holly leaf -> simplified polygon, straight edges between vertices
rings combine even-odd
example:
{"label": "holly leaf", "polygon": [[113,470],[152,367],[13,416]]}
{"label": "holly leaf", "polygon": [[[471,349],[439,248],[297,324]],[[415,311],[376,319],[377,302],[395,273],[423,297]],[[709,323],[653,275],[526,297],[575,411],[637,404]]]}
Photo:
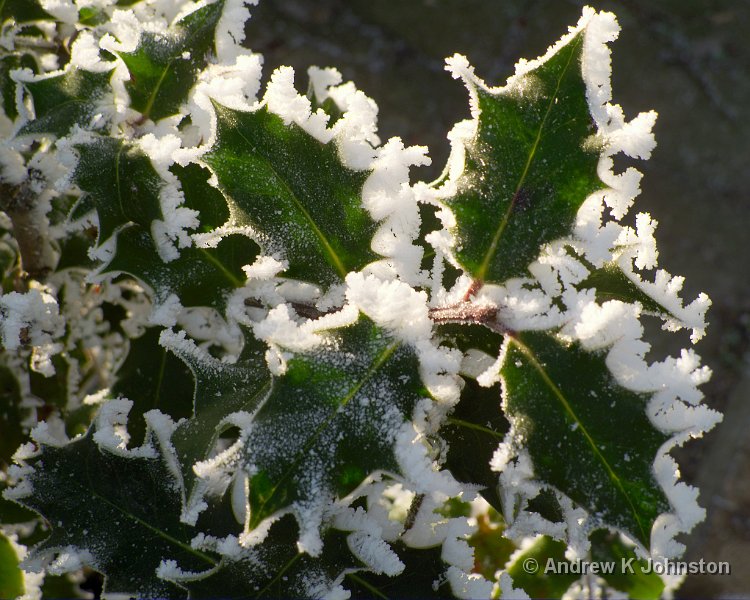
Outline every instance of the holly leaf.
{"label": "holly leaf", "polygon": [[592,562],[614,564],[615,568],[609,573],[601,573],[601,577],[613,588],[626,594],[631,598],[639,598],[645,600],[656,600],[661,598],[666,584],[657,573],[650,569],[647,561],[638,558],[633,547],[625,544],[619,534],[603,530],[596,530],[590,535]]}
{"label": "holly leaf", "polygon": [[152,166],[149,158],[134,145],[127,143],[120,139],[98,136],[89,143],[76,145],[80,157],[74,174],[75,181],[93,202],[98,216],[99,232],[99,245],[107,240],[119,229],[132,223],[141,226],[144,230],[148,231],[153,220],[162,218],[159,195],[163,182]]}
{"label": "holly leaf", "polygon": [[263,542],[245,549],[239,556],[223,559],[220,565],[206,576],[196,580],[184,582],[192,598],[223,598],[227,599],[272,598],[311,598],[320,597],[333,586],[334,581],[347,569],[361,568],[362,564],[357,561],[349,550],[345,532],[329,528],[324,537],[324,549],[321,556],[314,558],[299,551],[296,546],[299,530],[294,519],[287,515],[272,525],[270,530]]}
{"label": "holly leaf", "polygon": [[243,460],[246,471],[251,474],[249,500],[251,529],[281,509],[290,507],[309,533],[316,527],[314,507],[335,496],[342,497],[354,490],[367,476],[376,471],[401,472],[393,447],[399,430],[410,416],[416,403],[427,394],[419,377],[418,364],[414,351],[393,338],[366,318],[362,316],[356,324],[328,335],[327,343],[309,353],[296,353],[289,359],[286,373],[275,381],[270,395],[255,415],[246,435]]}
{"label": "holly leaf", "polygon": [[288,276],[326,286],[341,281],[349,271],[357,271],[378,258],[368,245],[377,227],[361,204],[361,192],[368,173],[353,171],[342,164],[335,143],[322,144],[295,124],[285,125],[281,118],[263,107],[253,112],[243,112],[215,105],[218,121],[217,142],[203,159],[216,175],[233,216],[228,225],[253,228],[266,253],[279,253],[289,261]]}
{"label": "holly leaf", "polygon": [[119,233],[117,242],[118,246],[114,257],[107,265],[103,272],[117,272],[131,274],[152,289],[156,301],[163,301],[171,294],[175,294],[183,306],[211,306],[222,312],[225,307],[228,293],[244,284],[245,276],[241,267],[252,263],[258,254],[258,246],[244,235],[237,234],[223,238],[215,248],[192,247],[181,250],[178,258],[165,264],[155,252],[155,245],[151,234],[138,227],[129,227]]}
{"label": "holly leaf", "polygon": [[196,461],[203,460],[213,449],[222,431],[221,424],[230,414],[240,411],[253,413],[267,396],[271,385],[271,379],[265,358],[266,347],[249,334],[245,335],[245,345],[240,359],[234,364],[224,363],[210,356],[183,337],[166,331],[161,337],[161,344],[188,366],[195,380],[195,388],[192,417],[178,425],[171,439],[183,469],[183,478],[190,502],[196,476],[192,468]]}
{"label": "holly leaf", "polygon": [[118,52],[128,69],[131,79],[124,85],[130,96],[132,108],[142,113],[144,119],[149,117],[155,121],[177,113],[187,99],[189,91],[196,83],[198,73],[208,65],[208,56],[214,50],[215,30],[223,11],[224,1],[218,0],[187,15],[165,32],[142,31],[137,47],[131,52]]}
{"label": "holly leaf", "polygon": [[152,434],[146,437],[151,450],[144,456],[124,456],[96,444],[93,426],[86,434],[61,447],[42,445],[39,452],[26,460],[24,480],[20,487],[28,490],[27,494],[20,493],[14,498],[21,504],[36,511],[45,518],[51,529],[50,535],[32,550],[31,557],[43,557],[73,549],[82,561],[105,575],[105,593],[120,593],[146,597],[177,597],[185,594],[178,587],[159,578],[155,571],[164,557],[173,557],[188,568],[199,572],[216,564],[208,554],[191,548],[190,541],[195,533],[179,521],[181,505],[180,489]]}
{"label": "holly leaf", "polygon": [[8,19],[12,19],[17,23],[25,23],[33,21],[46,20],[54,20],[54,18],[45,11],[37,0],[3,0],[0,3],[0,22],[4,23]]}
{"label": "holly leaf", "polygon": [[19,382],[12,370],[5,366],[0,366],[0,470],[12,462],[11,458],[20,444],[25,441],[22,424],[23,412],[21,405],[21,391]]}
{"label": "holly leaf", "polygon": [[467,378],[459,402],[440,431],[441,437],[448,443],[448,449],[445,466],[457,480],[466,483],[478,484],[482,486],[481,494],[496,510],[503,511],[498,490],[498,473],[492,470],[490,466],[492,457],[498,446],[505,438],[509,425],[501,410],[501,393],[498,385],[489,388],[481,387],[475,380]]}
{"label": "holly leaf", "polygon": [[525,332],[508,339],[501,371],[504,387],[504,406],[506,415],[511,422],[514,440],[527,449],[533,462],[535,476],[542,482],[564,493],[602,524],[619,529],[648,548],[652,526],[658,515],[668,510],[670,505],[653,473],[653,462],[660,448],[670,438],[652,426],[646,413],[648,395],[632,392],[618,385],[605,363],[605,354],[586,352],[578,344],[564,345],[551,334],[539,332]]}
{"label": "holly leaf", "polygon": [[569,567],[567,573],[562,571],[558,573],[550,571],[546,568],[548,564],[572,566],[565,556],[566,544],[546,536],[542,536],[521,553],[513,555],[513,562],[507,566],[507,571],[513,581],[514,586],[522,589],[532,598],[561,598],[572,584],[579,578],[579,574],[571,573]]}
{"label": "holly leaf", "polygon": [[102,98],[110,89],[109,80],[112,72],[93,72],[71,67],[65,73],[32,81],[22,83],[33,99],[35,118],[22,126],[18,135],[49,134],[59,138],[65,136],[75,124],[90,130],[92,119]]}
{"label": "holly leaf", "polygon": [[165,183],[154,169],[149,158],[135,146],[127,144],[118,139],[99,137],[91,143],[77,146],[80,156],[74,179],[93,201],[99,218],[99,244],[103,243],[114,234],[118,234],[115,255],[102,271],[127,273],[137,278],[151,289],[157,302],[164,302],[172,293],[177,296],[183,306],[211,306],[223,311],[228,293],[243,284],[245,277],[242,271],[242,266],[252,263],[257,255],[257,245],[246,236],[234,235],[223,239],[216,248],[184,247],[176,259],[164,263],[158,252],[157,244],[152,235],[152,221],[163,218],[160,201],[160,193]]}
{"label": "holly leaf", "polygon": [[605,187],[597,174],[599,148],[589,141],[595,131],[588,107],[586,88],[581,69],[581,60],[584,32],[579,32],[536,67],[511,79],[504,88],[489,88],[476,78],[468,65],[457,65],[454,58],[454,73],[463,78],[470,90],[477,132],[469,139],[456,142],[464,145],[465,155],[463,170],[451,183],[456,192],[443,200],[454,214],[456,222],[452,230],[456,240],[455,256],[462,267],[478,282],[503,282],[509,278],[526,275],[528,266],[537,256],[542,245],[569,233],[577,212],[589,194]]}
{"label": "holly leaf", "polygon": [[140,417],[149,410],[156,409],[171,416],[174,421],[191,415],[193,392],[193,383],[191,374],[183,362],[178,359],[159,344],[160,328],[148,328],[142,336],[130,341],[130,347],[126,359],[117,371],[117,380],[110,390],[113,397],[125,397],[133,402],[128,421],[128,429],[131,446],[139,446],[143,442],[147,423]]}
{"label": "holly leaf", "polygon": [[380,575],[367,572],[347,573],[343,586],[350,592],[353,599],[363,600],[376,598],[385,600],[439,598],[456,598],[445,575],[448,565],[442,560],[442,546],[437,546],[432,548],[420,549],[411,548],[399,542],[392,545],[405,567],[401,574],[393,577],[384,574]]}

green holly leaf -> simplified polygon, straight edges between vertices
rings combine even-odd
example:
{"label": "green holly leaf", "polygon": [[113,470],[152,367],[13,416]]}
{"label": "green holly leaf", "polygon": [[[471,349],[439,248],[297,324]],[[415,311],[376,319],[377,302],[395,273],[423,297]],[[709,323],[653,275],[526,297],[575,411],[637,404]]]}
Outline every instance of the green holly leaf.
{"label": "green holly leaf", "polygon": [[[691,328],[696,328],[702,333],[697,337],[702,337],[705,326],[702,313],[690,311],[690,316],[686,319],[686,315],[672,304],[672,306],[664,306],[664,293],[660,293],[660,285],[647,282],[643,282],[656,288],[653,292],[662,300],[658,300],[642,289],[621,267],[617,262],[605,263],[601,268],[596,268],[583,261],[590,270],[588,277],[576,286],[580,289],[595,289],[597,302],[602,303],[609,300],[617,300],[627,303],[640,303],[645,313],[658,316],[667,321],[683,324]],[[698,301],[704,303],[703,312],[707,309],[709,303],[706,295],[700,295]],[[678,300],[678,306],[682,308],[682,302],[672,295],[671,300]],[[656,278],[657,283],[660,279],[660,275],[667,275],[662,271]],[[671,293],[675,294],[679,287]],[[636,278],[641,276],[635,273]],[[669,292],[665,293],[669,298]],[[667,284],[662,281],[661,285]]]}
{"label": "green holly leaf", "polygon": [[17,497],[18,502],[42,515],[51,528],[50,536],[32,549],[32,557],[39,557],[74,548],[85,563],[105,574],[105,593],[120,593],[146,597],[178,597],[184,594],[178,587],[157,577],[156,570],[163,558],[173,557],[190,570],[200,571],[215,565],[215,560],[204,552],[191,548],[190,541],[195,532],[179,521],[181,505],[180,489],[153,436],[147,437],[153,456],[140,457],[124,456],[96,444],[92,427],[86,434],[61,447],[42,445],[40,452],[25,461],[30,469],[24,477],[31,490],[28,495]]}
{"label": "green holly leaf", "polygon": [[240,411],[253,413],[267,396],[271,385],[271,377],[265,359],[266,346],[247,333],[242,354],[235,364],[223,363],[202,351],[179,335],[164,332],[160,342],[185,363],[192,372],[195,382],[195,388],[192,417],[177,426],[171,440],[183,469],[183,478],[188,495],[188,502],[193,491],[196,476],[192,467],[196,461],[203,460],[213,449],[221,433],[231,425],[219,426],[231,414]]}
{"label": "green holly leaf", "polygon": [[163,182],[152,166],[149,158],[138,148],[118,138],[95,137],[90,143],[76,145],[79,160],[74,173],[75,181],[93,202],[98,216],[99,226],[99,243],[106,241],[119,229],[132,223],[141,226],[144,230],[149,231],[152,221],[162,217],[159,195]]}
{"label": "green holly leaf", "polygon": [[0,58],[0,101],[2,104],[2,108],[5,114],[9,119],[14,120],[18,114],[16,104],[15,92],[17,83],[10,78],[10,71],[21,67],[21,58],[17,55],[7,55]]}
{"label": "green holly leaf", "polygon": [[124,397],[132,401],[133,405],[128,417],[128,431],[131,437],[129,444],[138,447],[144,440],[146,424],[141,415],[155,408],[171,416],[175,422],[181,418],[190,416],[192,412],[193,382],[191,374],[183,362],[178,359],[159,344],[160,328],[148,328],[142,336],[131,340],[127,357],[118,370],[116,382],[110,390],[113,397]]}
{"label": "green holly leaf", "polygon": [[79,587],[79,583],[72,574],[54,575],[46,574],[42,586],[42,598],[49,599],[59,598],[68,600],[76,598],[86,599],[89,595]]}
{"label": "green holly leaf", "polygon": [[369,247],[376,225],[361,204],[362,186],[369,173],[350,170],[342,164],[335,143],[322,144],[295,124],[285,125],[280,117],[263,107],[254,112],[242,112],[215,105],[218,121],[217,143],[203,159],[214,172],[227,199],[232,217],[229,223],[235,226],[249,226],[257,233],[259,241],[266,252],[281,253],[289,262],[287,276],[324,285],[340,282],[351,271],[357,271],[379,257]]}
{"label": "green holly leaf", "polygon": [[324,549],[322,555],[314,558],[297,550],[296,542],[299,537],[299,530],[294,519],[287,515],[272,525],[267,536],[263,542],[246,550],[237,557],[223,559],[220,565],[208,575],[194,581],[187,581],[183,584],[189,589],[191,598],[255,599],[264,598],[309,598],[320,597],[346,569],[361,568],[362,564],[357,561],[349,550],[345,532],[329,528],[324,537]]}
{"label": "green holly leaf", "polygon": [[16,598],[24,595],[25,591],[23,572],[19,566],[19,560],[14,547],[9,539],[0,531],[0,597],[5,598]]}
{"label": "green holly leaf", "polygon": [[628,597],[646,600],[656,600],[662,597],[665,586],[664,582],[658,574],[652,571],[646,572],[648,565],[647,561],[638,558],[633,547],[624,544],[619,534],[603,530],[595,530],[590,537],[592,562],[615,564],[611,573],[602,573],[601,577],[613,588],[627,594]]}
{"label": "green holly leaf", "polygon": [[185,166],[175,164],[170,167],[170,171],[179,178],[185,199],[185,206],[199,213],[200,230],[205,233],[222,226],[228,219],[230,215],[226,200],[220,191],[215,187],[209,184],[211,173],[205,168],[193,162]]}
{"label": "green holly leaf", "polygon": [[234,235],[223,239],[216,248],[189,247],[181,250],[178,258],[165,263],[160,257],[151,230],[152,221],[163,218],[159,196],[165,183],[154,169],[149,158],[136,147],[113,138],[99,137],[91,143],[77,146],[80,156],[74,179],[93,202],[99,218],[99,244],[118,233],[115,255],[105,268],[104,272],[123,272],[138,278],[152,290],[157,302],[162,302],[172,294],[177,295],[183,306],[211,306],[223,311],[228,293],[243,284],[245,279],[241,266],[252,263],[257,255],[257,245],[246,236]]}
{"label": "green holly leaf", "polygon": [[587,101],[586,89],[581,70],[581,58],[584,35],[581,31],[536,68],[514,79],[508,86],[498,89],[488,89],[468,71],[463,75],[475,98],[476,134],[465,144],[465,161],[463,171],[454,182],[457,192],[443,201],[455,214],[456,224],[452,231],[456,240],[455,255],[462,267],[478,282],[502,282],[512,277],[527,275],[527,266],[537,257],[542,245],[569,233],[578,210],[589,194],[605,187],[597,174],[600,150],[588,141],[595,132]]}
{"label": "green holly leaf", "polygon": [[418,374],[418,363],[414,350],[391,337],[364,316],[355,324],[329,335],[326,345],[307,353],[296,353],[289,359],[286,373],[275,381],[270,395],[255,415],[246,435],[244,462],[250,477],[250,527],[254,528],[266,518],[290,506],[309,528],[315,528],[314,518],[305,517],[304,506],[314,506],[326,497],[344,496],[355,489],[367,476],[376,471],[400,472],[394,449],[395,438],[401,426],[410,417],[416,403],[427,394]]}
{"label": "green holly leaf", "polygon": [[195,85],[199,72],[207,66],[209,54],[214,51],[215,29],[222,14],[224,0],[218,0],[191,13],[172,26],[165,32],[143,31],[135,51],[118,53],[130,72],[130,79],[125,85],[130,96],[132,108],[142,113],[143,117],[157,120],[177,113],[187,99],[190,89]]}
{"label": "green holly leaf", "polygon": [[[570,572],[571,563],[565,557],[566,545],[562,542],[554,540],[547,536],[542,536],[523,552],[514,556],[513,562],[506,568],[513,581],[514,587],[521,588],[532,598],[561,598],[571,585],[578,579],[579,575]],[[561,565],[568,567],[568,573],[563,572],[555,573],[546,568],[548,564]]]}
{"label": "green holly leaf", "polygon": [[58,137],[64,137],[75,124],[91,129],[91,121],[102,97],[111,90],[109,82],[111,72],[92,72],[76,68],[71,68],[61,74],[22,84],[30,94],[33,101],[35,118],[26,123],[19,131],[19,135],[48,134]]}
{"label": "green holly leaf", "polygon": [[655,429],[645,412],[649,396],[632,392],[618,385],[605,363],[605,354],[586,352],[577,343],[566,346],[548,333],[524,332],[509,339],[501,372],[504,384],[505,412],[513,426],[514,438],[527,449],[533,462],[535,476],[542,482],[560,490],[602,524],[622,530],[648,548],[652,526],[658,515],[668,510],[670,505],[654,475],[652,466],[656,455],[669,436]]}

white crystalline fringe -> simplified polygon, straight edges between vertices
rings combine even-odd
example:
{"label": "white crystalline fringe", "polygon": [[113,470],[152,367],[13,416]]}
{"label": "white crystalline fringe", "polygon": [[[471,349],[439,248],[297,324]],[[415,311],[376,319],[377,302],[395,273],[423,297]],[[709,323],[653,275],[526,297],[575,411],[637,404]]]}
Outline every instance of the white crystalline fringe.
{"label": "white crystalline fringe", "polygon": [[126,427],[128,419],[128,415],[134,403],[127,399],[117,399],[104,403],[95,417],[96,430],[93,436],[94,441],[102,448],[124,457],[157,458],[157,451],[148,440],[141,446],[131,449],[127,448],[129,437]]}

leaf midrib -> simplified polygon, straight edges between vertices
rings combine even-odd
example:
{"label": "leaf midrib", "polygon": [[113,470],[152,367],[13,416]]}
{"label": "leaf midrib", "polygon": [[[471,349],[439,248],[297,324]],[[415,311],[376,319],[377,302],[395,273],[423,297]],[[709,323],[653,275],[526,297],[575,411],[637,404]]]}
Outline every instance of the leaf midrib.
{"label": "leaf midrib", "polygon": [[508,224],[520,191],[522,188],[535,157],[542,135],[545,126],[560,89],[561,84],[568,71],[577,47],[581,43],[579,39],[571,44],[570,55],[557,81],[555,90],[551,97],[528,157],[523,171],[516,186],[508,207],[496,231],[475,277],[478,281],[484,281],[491,262],[497,250],[501,238]]}
{"label": "leaf midrib", "polygon": [[[388,360],[402,343],[397,341],[386,347],[379,355],[373,364],[364,375],[345,396],[342,401],[332,413],[320,424],[309,438],[294,461],[282,475],[272,489],[270,494],[264,500],[258,509],[258,513],[263,514],[263,510],[279,489],[291,476],[320,436],[333,420],[341,411],[356,395],[360,390]],[[255,522],[251,514],[251,519],[257,525],[260,521]]]}
{"label": "leaf midrib", "polygon": [[576,413],[561,390],[552,380],[542,365],[537,359],[533,351],[516,337],[510,337],[510,343],[516,345],[524,354],[534,368],[538,371],[544,382],[561,404],[567,414],[571,417],[599,460],[604,467],[612,481],[619,490],[629,505],[634,518],[639,528],[642,539],[647,540],[648,536],[634,504],[621,480],[599,448],[596,442]]}

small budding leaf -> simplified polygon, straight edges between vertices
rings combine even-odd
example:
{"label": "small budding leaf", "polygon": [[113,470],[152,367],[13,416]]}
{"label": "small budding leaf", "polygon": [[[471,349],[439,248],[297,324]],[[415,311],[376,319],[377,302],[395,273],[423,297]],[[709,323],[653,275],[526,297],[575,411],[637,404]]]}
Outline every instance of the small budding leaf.
{"label": "small budding leaf", "polygon": [[590,193],[605,187],[597,175],[599,150],[587,141],[593,134],[581,66],[581,58],[584,33],[580,32],[541,65],[523,75],[514,77],[506,87],[491,89],[475,78],[467,65],[453,72],[462,77],[471,91],[476,115],[476,133],[470,139],[459,142],[465,145],[465,161],[462,173],[453,181],[456,192],[443,200],[455,214],[456,223],[453,232],[456,239],[455,255],[462,267],[477,281],[501,283],[509,278],[526,275],[528,266],[537,256],[543,244],[569,234],[579,208]]}
{"label": "small budding leaf", "polygon": [[[535,476],[542,482],[558,489],[584,508],[599,522],[626,532],[645,547],[649,547],[652,526],[658,516],[669,509],[670,505],[655,477],[652,464],[656,455],[669,436],[655,429],[646,415],[648,396],[630,391],[618,385],[606,365],[603,355],[586,351],[574,344],[567,347],[546,332],[524,332],[508,340],[501,372],[504,386],[504,408],[512,426],[513,439],[527,449],[533,462]],[[638,441],[634,444],[634,431]]]}
{"label": "small budding leaf", "polygon": [[368,173],[354,171],[342,165],[335,143],[323,144],[295,124],[285,125],[282,119],[263,107],[254,112],[242,112],[215,105],[218,121],[217,143],[203,159],[215,173],[229,205],[232,217],[228,225],[252,228],[266,253],[279,253],[290,263],[284,275],[325,286],[342,281],[348,272],[357,271],[379,257],[369,247],[377,225],[361,205],[361,191]]}
{"label": "small budding leaf", "polygon": [[130,71],[130,79],[125,85],[131,100],[131,108],[141,112],[144,118],[150,118],[155,121],[176,114],[187,99],[190,89],[195,85],[199,72],[208,65],[208,55],[214,50],[215,30],[222,13],[225,0],[218,0],[191,13],[162,33],[147,31],[142,33],[135,51],[118,53]]}

